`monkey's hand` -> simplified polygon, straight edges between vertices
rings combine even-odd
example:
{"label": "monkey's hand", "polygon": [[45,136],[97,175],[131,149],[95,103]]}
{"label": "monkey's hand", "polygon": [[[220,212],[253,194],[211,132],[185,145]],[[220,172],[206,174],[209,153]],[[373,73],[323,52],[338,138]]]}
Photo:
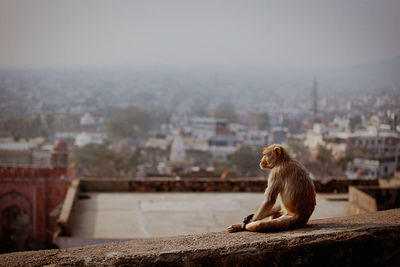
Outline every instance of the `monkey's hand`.
{"label": "monkey's hand", "polygon": [[252,221],[254,214],[251,214],[249,215],[243,219],[243,223],[246,224],[247,224]]}

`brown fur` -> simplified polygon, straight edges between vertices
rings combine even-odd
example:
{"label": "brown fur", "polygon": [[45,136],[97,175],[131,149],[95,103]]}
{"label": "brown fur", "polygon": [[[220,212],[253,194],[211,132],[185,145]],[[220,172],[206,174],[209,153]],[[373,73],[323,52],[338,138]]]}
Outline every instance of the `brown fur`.
{"label": "brown fur", "polygon": [[291,158],[287,150],[281,146],[275,144],[263,149],[263,156],[260,162],[260,168],[271,170],[268,179],[268,185],[265,192],[265,199],[249,223],[237,224],[232,225],[226,229],[230,232],[240,231],[245,229],[251,231],[277,231],[305,225],[308,221],[316,205],[316,195],[314,185],[305,167],[299,162]]}

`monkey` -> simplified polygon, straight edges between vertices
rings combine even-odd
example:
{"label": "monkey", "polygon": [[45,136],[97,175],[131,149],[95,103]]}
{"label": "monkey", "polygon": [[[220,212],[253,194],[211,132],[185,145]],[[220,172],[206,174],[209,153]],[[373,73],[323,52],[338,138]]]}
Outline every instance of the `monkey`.
{"label": "monkey", "polygon": [[316,202],[316,196],[315,187],[305,167],[298,161],[292,158],[287,150],[279,144],[274,144],[262,149],[262,157],[259,164],[260,168],[264,170],[270,170],[267,187],[265,191],[265,198],[255,214],[251,214],[243,219],[243,223],[239,224],[234,224],[226,228],[228,232],[248,231],[267,232],[285,230],[292,228],[304,226],[308,221],[315,208]]}

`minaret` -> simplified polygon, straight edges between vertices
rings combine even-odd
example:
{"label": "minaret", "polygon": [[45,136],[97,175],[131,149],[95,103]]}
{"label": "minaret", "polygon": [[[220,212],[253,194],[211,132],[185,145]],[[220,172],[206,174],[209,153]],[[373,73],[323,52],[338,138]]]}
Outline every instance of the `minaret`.
{"label": "minaret", "polygon": [[318,100],[317,87],[317,83],[315,78],[314,78],[312,90],[312,97],[313,101],[312,106],[312,120],[313,124],[314,124],[317,118],[318,106]]}

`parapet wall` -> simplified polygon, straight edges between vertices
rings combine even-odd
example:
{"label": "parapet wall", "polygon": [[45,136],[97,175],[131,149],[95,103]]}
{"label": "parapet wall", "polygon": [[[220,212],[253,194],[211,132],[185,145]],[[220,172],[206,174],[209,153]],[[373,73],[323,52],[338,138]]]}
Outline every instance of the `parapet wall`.
{"label": "parapet wall", "polygon": [[398,208],[400,207],[400,186],[394,187],[368,186],[350,186],[349,189],[348,212],[348,215],[352,215],[365,213],[378,211],[383,210]]}
{"label": "parapet wall", "polygon": [[[125,192],[129,191],[140,192],[263,192],[267,186],[267,182],[266,178],[242,178],[228,179],[202,178],[184,179],[178,180],[170,178],[152,178],[139,180],[137,179],[131,179],[103,178],[99,179],[89,178],[85,178],[81,180],[80,188],[82,192]],[[378,185],[378,180],[360,180],[338,179],[326,179],[322,180],[314,180],[314,182],[317,192],[328,192],[343,193],[348,192],[349,185]]]}
{"label": "parapet wall", "polygon": [[265,233],[241,232],[231,234],[223,232],[165,238],[141,239],[117,243],[111,243],[79,248],[22,252],[0,255],[0,266],[92,266],[96,265],[107,266],[273,266],[309,265],[316,266],[342,266],[355,265],[359,266],[382,265],[400,266],[400,251],[398,245],[400,241],[400,209],[391,210],[346,217],[311,221],[307,226],[303,228],[275,233]]}
{"label": "parapet wall", "polygon": [[68,172],[68,174],[73,172],[73,167],[67,169],[63,168],[43,167],[21,166],[0,166],[0,179],[7,180],[16,179],[27,179],[50,178],[58,178],[64,175]]}

